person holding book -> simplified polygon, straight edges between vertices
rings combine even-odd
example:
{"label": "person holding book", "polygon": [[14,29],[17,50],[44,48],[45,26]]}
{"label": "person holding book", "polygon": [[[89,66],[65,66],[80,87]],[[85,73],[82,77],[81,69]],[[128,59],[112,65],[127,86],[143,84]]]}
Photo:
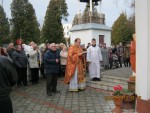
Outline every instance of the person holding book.
{"label": "person holding book", "polygon": [[83,55],[85,52],[84,53],[80,45],[81,41],[80,38],[76,38],[74,42],[74,45],[70,46],[68,50],[67,64],[66,67],[65,79],[64,80],[65,84],[69,84],[69,91],[75,91],[84,90],[86,85],[85,84],[85,76],[84,71],[86,67],[83,66],[85,66],[83,60],[84,62],[83,58],[84,59]]}

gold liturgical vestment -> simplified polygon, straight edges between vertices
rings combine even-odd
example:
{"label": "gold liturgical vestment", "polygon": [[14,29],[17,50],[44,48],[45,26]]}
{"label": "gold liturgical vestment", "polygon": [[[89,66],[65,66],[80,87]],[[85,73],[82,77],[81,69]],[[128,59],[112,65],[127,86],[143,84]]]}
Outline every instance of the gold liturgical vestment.
{"label": "gold liturgical vestment", "polygon": [[78,54],[83,52],[82,48],[78,46],[74,45],[70,47],[69,46],[67,61],[65,76],[65,81],[64,79],[65,84],[69,84],[69,83],[71,79],[74,75],[76,68],[77,66],[78,72],[78,83],[81,83],[85,81],[84,78],[84,66],[83,68],[84,64],[83,61],[84,61],[82,56],[78,56]]}

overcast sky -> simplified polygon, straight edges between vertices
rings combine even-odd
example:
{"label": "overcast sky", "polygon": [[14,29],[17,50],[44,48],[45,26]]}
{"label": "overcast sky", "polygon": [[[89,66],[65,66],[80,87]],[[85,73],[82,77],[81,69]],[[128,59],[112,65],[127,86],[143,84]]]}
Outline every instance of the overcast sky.
{"label": "overcast sky", "polygon": [[[117,19],[121,12],[126,11],[127,14],[130,15],[130,12],[128,6],[129,8],[130,2],[129,4],[128,0],[102,0],[102,5],[97,6],[98,11],[105,14],[106,18],[105,17],[106,21],[106,25],[110,26],[110,28],[116,19]],[[50,0],[29,0],[32,4],[36,12],[37,18],[39,23],[43,23],[45,15],[47,8],[48,5]],[[83,11],[85,7],[85,3],[79,3],[78,0],[66,0],[68,7],[69,16],[68,18],[68,22],[62,22],[65,23],[72,23],[74,16],[74,15],[80,11],[83,12]],[[5,11],[9,19],[10,17],[11,19],[10,5],[12,1],[13,0],[3,0],[3,5]],[[0,0],[1,2],[2,0]]]}

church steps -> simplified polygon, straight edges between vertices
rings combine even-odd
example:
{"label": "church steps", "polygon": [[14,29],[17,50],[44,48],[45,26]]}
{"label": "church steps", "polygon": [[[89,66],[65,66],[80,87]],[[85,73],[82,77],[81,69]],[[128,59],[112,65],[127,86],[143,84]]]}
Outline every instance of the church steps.
{"label": "church steps", "polygon": [[101,79],[103,81],[112,82],[120,84],[126,84],[127,85],[128,78],[117,77],[111,76],[102,76]]}
{"label": "church steps", "polygon": [[102,76],[101,79],[103,81],[91,81],[89,77],[87,77],[86,85],[90,87],[97,88],[109,91],[113,91],[113,87],[116,85],[121,85],[122,87],[127,89],[128,87],[127,80],[129,79],[125,78],[110,76]]}

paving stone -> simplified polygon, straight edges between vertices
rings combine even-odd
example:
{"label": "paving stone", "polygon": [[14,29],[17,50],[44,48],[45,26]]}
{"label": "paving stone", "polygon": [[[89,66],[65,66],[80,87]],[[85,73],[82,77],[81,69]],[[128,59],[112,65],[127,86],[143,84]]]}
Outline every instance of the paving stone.
{"label": "paving stone", "polygon": [[80,107],[80,110],[87,110],[87,107]]}
{"label": "paving stone", "polygon": [[87,110],[80,110],[79,109],[80,113],[87,113]]}
{"label": "paving stone", "polygon": [[32,111],[32,113],[38,113],[38,111]]}
{"label": "paving stone", "polygon": [[39,110],[43,111],[47,111],[48,108],[42,108]]}
{"label": "paving stone", "polygon": [[48,108],[47,111],[55,111],[55,108]]}
{"label": "paving stone", "polygon": [[111,112],[103,112],[106,113],[113,113]]}
{"label": "paving stone", "polygon": [[[47,96],[45,88],[45,81],[44,79],[40,79],[40,84],[36,85],[32,85],[24,88],[24,87],[19,88],[15,87],[14,86],[11,94],[12,104],[13,102],[14,113],[111,113],[111,109],[115,108],[113,101],[109,101],[105,99],[105,96],[109,96],[111,94],[107,91],[106,91],[99,89],[95,89],[91,87],[87,87],[86,90],[79,92],[69,92],[68,89],[68,85],[65,85],[63,82],[64,78],[59,78],[58,81],[57,89],[61,91],[59,94],[53,94],[53,96]],[[121,74],[128,73],[128,71],[123,71],[123,69],[118,68],[120,69],[116,70],[114,68],[115,73],[110,70],[104,72],[111,76],[111,73],[114,73],[119,76],[120,70],[124,72]],[[96,86],[98,88],[103,88],[108,89],[108,87],[102,87],[101,84],[95,84],[97,83],[91,84],[89,81],[88,85],[92,86]]]}
{"label": "paving stone", "polygon": [[80,113],[80,111],[76,110],[78,111],[72,111],[72,113]]}
{"label": "paving stone", "polygon": [[107,109],[102,109],[106,112],[111,112],[111,110],[106,108]]}
{"label": "paving stone", "polygon": [[48,110],[47,109],[47,113],[56,113],[54,111]]}
{"label": "paving stone", "polygon": [[32,108],[26,108],[27,112],[29,109],[29,111],[34,109]]}
{"label": "paving stone", "polygon": [[55,113],[62,113],[62,111],[56,110],[55,109]]}
{"label": "paving stone", "polygon": [[39,111],[40,109],[40,107],[35,107],[33,110]]}
{"label": "paving stone", "polygon": [[99,112],[103,112],[103,109],[95,109],[96,113]]}
{"label": "paving stone", "polygon": [[21,113],[31,113],[33,111],[29,111],[27,110],[25,111]]}
{"label": "paving stone", "polygon": [[47,111],[41,111],[43,110],[39,111],[39,113],[47,113]]}
{"label": "paving stone", "polygon": [[95,109],[95,107],[94,106],[91,106],[87,107],[87,109]]}

